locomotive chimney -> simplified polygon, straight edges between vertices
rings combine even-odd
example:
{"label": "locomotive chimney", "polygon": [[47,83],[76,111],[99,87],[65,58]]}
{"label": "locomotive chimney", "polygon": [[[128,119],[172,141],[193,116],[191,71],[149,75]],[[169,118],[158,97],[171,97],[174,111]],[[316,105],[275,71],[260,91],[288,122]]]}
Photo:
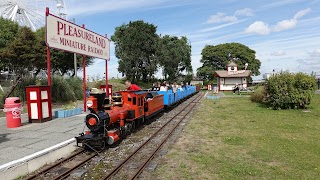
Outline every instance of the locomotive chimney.
{"label": "locomotive chimney", "polygon": [[91,93],[90,91],[90,96],[92,96],[96,98],[97,98],[97,104],[98,108],[97,106],[98,111],[103,111],[104,109],[104,105],[103,105],[105,97],[106,97],[106,92],[105,92],[101,90],[96,88],[92,88]]}

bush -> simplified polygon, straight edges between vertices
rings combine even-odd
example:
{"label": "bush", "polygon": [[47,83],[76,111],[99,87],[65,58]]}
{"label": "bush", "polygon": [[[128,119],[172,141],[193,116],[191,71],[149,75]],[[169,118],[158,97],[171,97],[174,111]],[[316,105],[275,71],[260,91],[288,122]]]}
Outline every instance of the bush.
{"label": "bush", "polygon": [[260,91],[253,93],[250,97],[251,101],[259,103],[265,103],[265,91]]}
{"label": "bush", "polygon": [[94,84],[94,88],[100,89],[101,84],[102,85],[105,85],[107,83],[104,81],[98,81]]}
{"label": "bush", "polygon": [[[81,100],[83,97],[82,80],[79,78],[72,77],[68,78],[66,78],[59,76],[53,76],[51,81],[52,83],[51,90],[52,98],[52,102],[68,102],[77,100]],[[25,88],[26,86],[35,85],[47,85],[47,79],[38,80],[37,78],[33,77],[24,77],[23,79],[17,86],[11,95],[10,94],[11,97],[15,96],[20,97],[21,101],[26,101],[26,93]]]}
{"label": "bush", "polygon": [[77,100],[81,100],[83,97],[83,83],[81,78],[77,77],[71,77],[66,79],[67,83],[71,86],[70,87],[73,91],[75,95],[75,97]]}
{"label": "bush", "polygon": [[[22,101],[26,102],[26,94],[25,87],[31,85],[36,85],[37,81],[38,80],[34,77],[24,77],[26,78],[22,78],[22,80],[18,84],[10,96],[11,97],[19,97],[21,100]],[[7,92],[6,93],[7,95]]]}
{"label": "bush", "polygon": [[[75,91],[77,91],[78,88],[74,89],[73,88],[65,78],[60,76],[54,76],[52,79],[52,84],[51,88],[52,100],[54,102],[66,102],[78,100],[77,99]],[[47,84],[46,79],[44,82],[45,86]],[[81,88],[81,84],[79,84],[80,90]]]}
{"label": "bush", "polygon": [[303,73],[299,73],[295,74],[287,72],[281,72],[281,73],[273,76],[268,79],[266,86],[267,95],[266,98],[266,102],[274,109],[292,109],[301,108],[299,109],[306,108],[310,104],[312,97],[316,88],[316,81],[314,77]]}

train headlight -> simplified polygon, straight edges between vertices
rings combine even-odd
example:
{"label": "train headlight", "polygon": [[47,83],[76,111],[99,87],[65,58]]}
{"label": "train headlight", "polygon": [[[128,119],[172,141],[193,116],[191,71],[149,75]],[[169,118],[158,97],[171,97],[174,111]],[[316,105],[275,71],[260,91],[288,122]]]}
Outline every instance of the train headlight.
{"label": "train headlight", "polygon": [[88,124],[91,126],[93,126],[97,124],[97,122],[96,118],[93,117],[88,120]]}
{"label": "train headlight", "polygon": [[99,130],[101,125],[100,123],[101,123],[98,116],[95,114],[91,113],[87,115],[85,119],[86,125],[91,131],[92,132],[94,132]]}
{"label": "train headlight", "polygon": [[87,107],[92,107],[93,105],[93,101],[92,100],[88,100],[86,103]]}

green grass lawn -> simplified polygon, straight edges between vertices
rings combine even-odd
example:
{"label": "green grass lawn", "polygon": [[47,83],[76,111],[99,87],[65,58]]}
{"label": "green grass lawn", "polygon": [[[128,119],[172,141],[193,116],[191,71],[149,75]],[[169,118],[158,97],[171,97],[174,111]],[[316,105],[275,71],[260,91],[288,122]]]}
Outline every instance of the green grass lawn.
{"label": "green grass lawn", "polygon": [[283,110],[279,111],[268,109],[250,101],[249,98],[221,98],[218,100],[204,100],[192,119],[178,139],[171,147],[166,157],[161,160],[164,162],[159,165],[154,175],[161,179],[320,179],[320,95],[316,95],[313,100],[308,113],[301,110]]}

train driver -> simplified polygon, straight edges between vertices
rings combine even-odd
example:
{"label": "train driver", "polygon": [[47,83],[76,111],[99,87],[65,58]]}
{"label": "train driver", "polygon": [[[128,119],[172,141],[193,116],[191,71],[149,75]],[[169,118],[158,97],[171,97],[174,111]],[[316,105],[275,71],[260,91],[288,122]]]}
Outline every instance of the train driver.
{"label": "train driver", "polygon": [[133,90],[134,91],[141,90],[141,88],[135,84],[132,84],[131,81],[127,80],[126,82],[125,80],[125,84],[127,88],[127,90]]}

